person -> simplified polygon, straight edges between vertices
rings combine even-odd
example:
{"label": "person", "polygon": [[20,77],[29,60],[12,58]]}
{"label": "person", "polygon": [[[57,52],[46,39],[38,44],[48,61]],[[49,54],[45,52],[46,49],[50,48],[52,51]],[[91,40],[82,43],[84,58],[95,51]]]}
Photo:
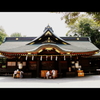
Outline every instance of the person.
{"label": "person", "polygon": [[46,73],[46,78],[48,79],[50,75],[50,71],[48,70]]}
{"label": "person", "polygon": [[20,78],[23,78],[23,73],[25,72],[21,71],[20,72]]}
{"label": "person", "polygon": [[17,76],[17,72],[20,71],[18,69],[14,71],[13,77],[15,78]]}
{"label": "person", "polygon": [[51,80],[52,76],[52,71],[51,70],[49,71],[50,73],[49,77]]}
{"label": "person", "polygon": [[17,72],[17,70],[15,70],[13,76],[15,79]]}
{"label": "person", "polygon": [[19,70],[20,69],[17,69],[17,73]]}
{"label": "person", "polygon": [[56,76],[56,71],[54,69],[51,71],[52,73],[53,80]]}

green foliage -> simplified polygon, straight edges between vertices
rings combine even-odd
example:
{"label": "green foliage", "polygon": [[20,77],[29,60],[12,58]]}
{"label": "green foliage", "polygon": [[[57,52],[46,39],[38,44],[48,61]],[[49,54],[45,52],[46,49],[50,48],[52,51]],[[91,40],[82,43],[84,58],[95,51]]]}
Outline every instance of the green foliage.
{"label": "green foliage", "polygon": [[22,36],[21,33],[16,32],[14,33],[13,33],[9,36],[11,37],[26,37],[26,35],[24,35]]}
{"label": "green foliage", "polygon": [[13,33],[9,36],[12,37],[22,37],[21,33],[16,32],[14,33]]}
{"label": "green foliage", "polygon": [[99,24],[100,24],[100,12],[87,12],[88,14],[93,16],[94,21]]}
{"label": "green foliage", "polygon": [[1,25],[0,28],[0,44],[3,44],[1,43],[5,40],[4,39],[7,35],[5,31]]}
{"label": "green foliage", "polygon": [[[92,19],[86,18],[88,17],[84,15],[84,16],[83,18],[83,14],[82,16],[78,17],[77,21],[73,24],[68,25],[66,26],[70,28],[70,29],[67,34],[71,32],[73,33],[77,33],[81,36],[83,36],[83,34],[87,34],[87,32],[89,29],[88,30],[89,27],[87,26],[91,25],[91,28],[94,24],[94,21]],[[88,25],[88,23],[89,23],[89,24]],[[85,30],[84,31],[84,29],[85,29]]]}
{"label": "green foliage", "polygon": [[67,34],[69,34],[71,32],[77,35],[78,34],[81,36],[89,36],[90,37],[93,44],[95,44],[99,49],[100,47],[100,41],[99,43],[100,39],[100,34],[99,29],[100,31],[100,26],[91,18],[83,17],[85,18],[81,17],[76,21],[78,22],[76,22],[72,25],[68,25],[68,26],[70,29]]}
{"label": "green foliage", "polygon": [[65,12],[63,17],[60,19],[65,19],[65,23],[69,25],[72,25],[74,22],[75,24],[75,22],[78,18],[78,14],[79,16],[80,12]]}
{"label": "green foliage", "polygon": [[58,13],[63,13],[65,15],[60,19],[65,19],[65,22],[67,25],[71,25],[75,23],[81,14],[82,13],[88,14],[88,16],[92,16],[94,21],[100,25],[100,12],[60,12]]}

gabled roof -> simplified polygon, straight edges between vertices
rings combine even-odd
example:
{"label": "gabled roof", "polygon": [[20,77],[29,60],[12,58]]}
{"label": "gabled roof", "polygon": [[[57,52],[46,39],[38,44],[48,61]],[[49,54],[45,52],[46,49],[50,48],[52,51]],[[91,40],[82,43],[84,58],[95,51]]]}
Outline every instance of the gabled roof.
{"label": "gabled roof", "polygon": [[[88,37],[84,38],[86,41],[85,41],[83,40],[82,42],[81,38],[82,38],[81,36],[79,40],[74,39],[77,37],[72,37],[70,38],[74,40],[72,42],[71,40],[69,41],[70,40],[66,41],[67,42],[71,45],[58,44],[50,43],[38,44],[30,45],[26,45],[30,42],[25,40],[22,41],[21,39],[21,42],[19,38],[19,40],[15,40],[16,38],[17,37],[13,38],[13,40],[8,39],[9,38],[11,37],[7,37],[7,39],[7,41],[6,41],[0,45],[0,51],[3,52],[1,51],[8,52],[13,52],[11,53],[16,52],[25,52],[32,51],[30,52],[34,51],[33,52],[40,48],[44,46],[45,47],[47,47],[47,45],[50,46],[55,47],[53,46],[60,48],[58,49],[62,49],[64,53],[65,52],[69,51],[74,52],[86,52],[98,50],[98,48],[93,44],[89,41],[87,41],[88,39],[86,38]],[[66,39],[67,40],[68,38],[69,37],[65,37]],[[27,37],[27,39],[29,38],[30,40],[30,37]],[[26,39],[23,37],[22,37],[22,38]],[[32,37],[31,39],[33,39]]]}
{"label": "gabled roof", "polygon": [[50,26],[48,25],[44,30],[42,35],[38,37],[6,37],[4,43],[3,42],[0,46],[0,52],[8,53],[6,52],[13,53],[21,53],[34,52],[38,52],[40,49],[45,48],[51,47],[54,48],[58,49],[62,52],[63,52],[67,53],[65,52],[81,53],[92,52],[96,52],[100,50],[93,44],[91,42],[89,37],[59,37],[54,34],[54,32]]}
{"label": "gabled roof", "polygon": [[69,52],[67,51],[74,52],[90,52],[98,50],[97,49],[93,47],[93,44],[92,46],[93,48],[92,49],[88,47],[84,47],[86,46],[82,47],[82,45],[80,48],[78,44],[77,46],[75,45],[67,45],[59,44],[55,44],[49,43],[51,44],[40,44],[28,45],[24,45],[17,47],[15,47],[11,46],[14,48],[7,48],[7,45],[4,50],[4,48],[0,50],[1,51],[13,53],[13,52],[18,53],[16,52],[20,53],[24,52],[22,53],[29,52],[37,52],[41,49],[45,47],[46,48],[50,47],[59,49],[60,51],[65,52]]}
{"label": "gabled roof", "polygon": [[30,45],[35,44],[48,43],[62,44],[67,44],[68,45],[70,44],[66,42],[66,41],[59,37],[55,35],[53,30],[49,25],[46,27],[45,28],[42,35],[36,38],[27,44],[28,45],[32,44]]}

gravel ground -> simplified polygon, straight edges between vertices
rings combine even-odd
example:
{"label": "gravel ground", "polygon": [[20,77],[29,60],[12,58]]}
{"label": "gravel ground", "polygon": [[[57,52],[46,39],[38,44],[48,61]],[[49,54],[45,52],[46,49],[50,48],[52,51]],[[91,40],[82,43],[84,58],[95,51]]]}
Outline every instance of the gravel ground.
{"label": "gravel ground", "polygon": [[11,76],[0,76],[0,88],[100,88],[100,75],[87,75],[89,76],[79,77],[75,77],[63,78],[51,79],[35,78],[29,78],[15,79]]}

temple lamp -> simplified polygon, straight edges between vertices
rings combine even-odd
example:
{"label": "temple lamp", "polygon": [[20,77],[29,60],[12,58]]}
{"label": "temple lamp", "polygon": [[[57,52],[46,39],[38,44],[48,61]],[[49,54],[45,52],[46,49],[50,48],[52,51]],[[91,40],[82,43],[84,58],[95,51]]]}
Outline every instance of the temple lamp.
{"label": "temple lamp", "polygon": [[22,63],[19,63],[18,66],[19,69],[22,69],[23,68]]}

